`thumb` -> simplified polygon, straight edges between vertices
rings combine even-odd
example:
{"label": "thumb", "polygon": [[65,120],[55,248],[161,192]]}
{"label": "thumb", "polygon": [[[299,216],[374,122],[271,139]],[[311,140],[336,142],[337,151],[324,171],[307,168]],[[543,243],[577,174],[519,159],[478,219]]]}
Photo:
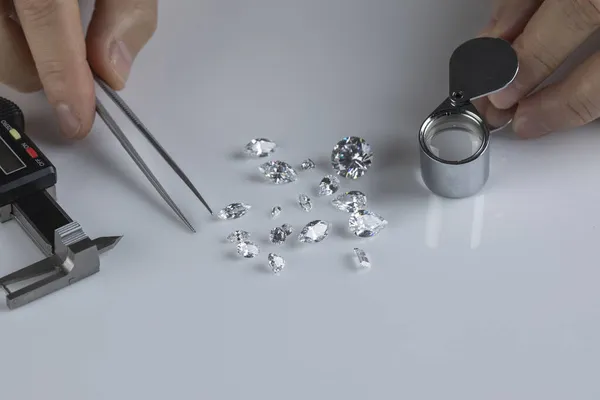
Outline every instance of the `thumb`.
{"label": "thumb", "polygon": [[87,42],[88,60],[93,70],[115,90],[119,90],[124,87],[129,75],[134,59],[153,35],[156,30],[157,22],[157,0],[97,0],[95,9],[88,29]]}

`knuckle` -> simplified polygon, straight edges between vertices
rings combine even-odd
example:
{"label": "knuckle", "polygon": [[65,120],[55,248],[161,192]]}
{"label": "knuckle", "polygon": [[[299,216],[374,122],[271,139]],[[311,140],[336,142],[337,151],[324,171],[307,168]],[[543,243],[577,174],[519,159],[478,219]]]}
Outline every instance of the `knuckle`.
{"label": "knuckle", "polygon": [[584,25],[596,27],[600,25],[600,0],[568,0],[568,9],[567,13],[572,14],[577,21],[582,21]]}
{"label": "knuckle", "polygon": [[57,0],[16,0],[15,3],[17,5],[24,17],[26,19],[33,22],[39,21],[43,21],[48,20],[48,18],[56,13],[59,5]]}

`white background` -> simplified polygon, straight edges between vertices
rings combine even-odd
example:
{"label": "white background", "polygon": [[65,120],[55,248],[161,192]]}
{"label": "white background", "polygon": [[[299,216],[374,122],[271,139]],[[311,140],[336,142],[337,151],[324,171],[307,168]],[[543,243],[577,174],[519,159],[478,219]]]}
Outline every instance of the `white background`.
{"label": "white background", "polygon": [[[54,118],[40,95],[23,96],[4,89],[0,93],[19,103],[27,114],[27,129],[59,169],[59,202],[90,236],[125,235],[119,246],[103,256],[100,274],[13,312],[0,306],[0,397],[28,399],[316,399],[597,400],[600,395],[600,298],[597,253],[600,192],[597,125],[526,142],[505,133],[494,136],[491,180],[479,196],[455,202],[435,198],[419,183],[416,135],[420,122],[447,96],[447,61],[454,48],[477,33],[488,22],[490,5],[483,0],[225,0],[161,1],[157,36],[139,56],[124,96],[216,209],[239,200],[254,206],[248,216],[236,221],[215,221],[131,125],[111,106],[115,116],[199,232],[192,236],[172,214],[99,119],[87,140],[68,144],[56,139]],[[368,195],[370,208],[389,219],[389,227],[376,238],[362,241],[346,234],[347,215],[331,208],[325,199],[315,199],[315,209],[307,215],[294,204],[298,193],[309,192],[330,169],[327,160],[335,143],[345,135],[361,135],[375,148],[374,167],[358,182],[344,182],[344,190],[361,189]],[[319,162],[319,170],[303,173],[297,184],[275,187],[264,182],[256,169],[261,161],[240,159],[236,154],[253,137],[268,137],[280,145],[275,157],[296,165],[308,156]],[[264,242],[271,228],[286,221],[298,228],[317,217],[333,222],[333,233],[323,244],[271,246]],[[38,260],[41,255],[15,222],[0,226],[0,272],[4,274]],[[240,259],[223,239],[232,229],[249,229],[264,250],[255,260]],[[275,250],[287,259],[287,269],[278,278],[265,271],[267,252]],[[372,257],[373,267],[367,274],[355,271],[352,249],[359,244]],[[285,208],[279,220],[271,222],[268,210],[278,204]]]}

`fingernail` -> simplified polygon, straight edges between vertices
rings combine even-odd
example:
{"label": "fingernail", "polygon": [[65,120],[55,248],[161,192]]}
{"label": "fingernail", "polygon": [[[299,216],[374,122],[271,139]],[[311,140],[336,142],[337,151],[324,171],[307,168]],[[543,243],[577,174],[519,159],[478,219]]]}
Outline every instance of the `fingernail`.
{"label": "fingernail", "polygon": [[527,138],[533,138],[542,136],[550,132],[550,129],[543,122],[544,118],[537,118],[534,116],[523,115],[516,118],[514,122],[514,130],[516,134],[522,137]]}
{"label": "fingernail", "polygon": [[123,41],[114,41],[111,45],[109,51],[109,55],[111,64],[115,72],[121,80],[123,84],[126,82],[129,76],[133,60],[131,54],[128,49],[126,45]]}
{"label": "fingernail", "polygon": [[73,138],[79,135],[81,128],[81,123],[78,117],[73,113],[72,109],[66,103],[61,103],[55,108],[58,119],[60,129],[63,135],[69,138]]}

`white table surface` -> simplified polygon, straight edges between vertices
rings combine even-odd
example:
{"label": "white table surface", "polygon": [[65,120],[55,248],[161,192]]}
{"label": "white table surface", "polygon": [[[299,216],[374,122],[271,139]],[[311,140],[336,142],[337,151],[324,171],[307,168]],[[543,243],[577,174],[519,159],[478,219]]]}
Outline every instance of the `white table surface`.
{"label": "white table surface", "polygon": [[[90,236],[125,235],[117,248],[103,256],[100,274],[13,312],[0,306],[0,397],[28,399],[408,399],[507,400],[599,399],[600,393],[600,269],[597,262],[600,186],[598,179],[600,136],[596,125],[531,141],[520,141],[505,133],[494,136],[491,179],[482,194],[455,202],[436,198],[419,183],[416,135],[420,122],[446,96],[447,60],[453,49],[487,23],[490,4],[480,0],[253,0],[160,1],[160,24],[155,37],[139,57],[124,97],[188,173],[215,210],[238,200],[254,205],[249,215],[237,221],[215,221],[123,116],[114,114],[158,176],[199,231],[193,236],[178,222],[99,119],[87,140],[69,144],[55,139],[55,120],[40,95],[20,95],[3,88],[0,94],[17,101],[27,114],[27,129],[59,169],[59,202]],[[376,239],[362,240],[345,235],[347,215],[332,209],[324,199],[317,199],[310,215],[294,206],[296,195],[311,189],[330,168],[327,161],[334,143],[345,135],[363,136],[375,150],[374,166],[358,182],[344,182],[344,189],[362,189],[369,197],[370,208],[389,219],[389,226]],[[320,170],[303,173],[294,185],[274,186],[262,181],[256,169],[261,161],[239,159],[235,154],[253,137],[269,137],[281,146],[273,158],[296,164],[308,156],[320,162]],[[291,222],[296,228],[317,217],[332,221],[335,230],[325,243],[302,246],[289,243],[278,249],[263,242],[275,223]],[[14,221],[0,227],[0,272],[4,274],[38,260],[42,256]],[[235,256],[223,236],[238,228],[250,230],[263,246],[261,257],[249,261]],[[287,269],[278,277],[265,272],[266,253],[275,250],[287,258]],[[355,271],[352,249],[359,244],[370,254],[374,267],[367,274]],[[277,203],[285,208],[279,220],[271,221],[268,212]]]}

